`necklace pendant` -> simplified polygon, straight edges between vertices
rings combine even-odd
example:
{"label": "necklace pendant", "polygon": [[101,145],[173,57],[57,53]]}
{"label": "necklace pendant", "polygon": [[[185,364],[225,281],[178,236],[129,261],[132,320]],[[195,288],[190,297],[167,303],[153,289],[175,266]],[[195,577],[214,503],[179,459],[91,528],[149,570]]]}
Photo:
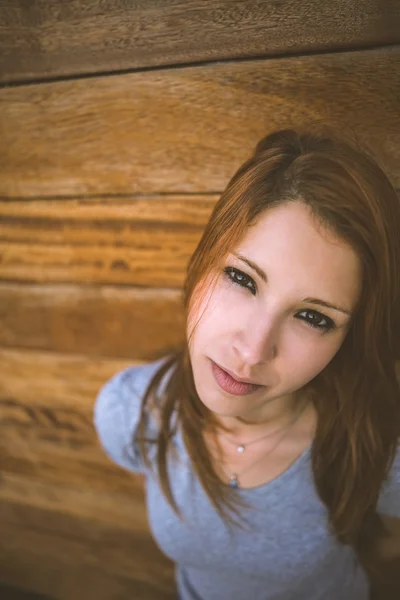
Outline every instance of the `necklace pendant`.
{"label": "necklace pendant", "polygon": [[238,488],[239,486],[238,479],[236,475],[234,473],[230,478],[230,487],[234,488]]}
{"label": "necklace pendant", "polygon": [[238,453],[243,453],[245,450],[245,446],[243,445],[238,445],[236,449]]}

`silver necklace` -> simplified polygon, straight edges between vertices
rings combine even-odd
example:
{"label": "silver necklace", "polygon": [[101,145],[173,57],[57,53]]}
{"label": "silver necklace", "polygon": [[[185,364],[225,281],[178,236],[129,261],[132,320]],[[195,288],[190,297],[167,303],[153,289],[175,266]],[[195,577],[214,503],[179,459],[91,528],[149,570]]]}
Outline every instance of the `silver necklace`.
{"label": "silver necklace", "polygon": [[[246,443],[239,443],[239,445],[236,441],[232,440],[225,435],[224,434],[220,434],[220,436],[230,443],[236,447],[236,451],[239,453],[244,453],[247,447],[262,440],[274,435],[282,430],[284,430],[288,425],[286,425],[282,428],[280,428],[275,431],[267,433],[259,438],[256,438],[256,439]],[[290,422],[289,425],[291,424],[293,422]]]}
{"label": "silver necklace", "polygon": [[237,445],[233,440],[230,440],[225,436],[221,434],[220,435],[232,444],[236,446],[236,450],[241,454],[245,451],[246,447],[261,440],[273,435],[278,432],[283,430],[284,432],[282,436],[278,440],[276,444],[265,454],[260,457],[253,463],[245,469],[238,473],[231,473],[229,477],[229,483],[230,487],[235,488],[239,488],[239,478],[243,473],[248,471],[256,465],[273,451],[286,435],[288,431],[297,421],[308,405],[308,401],[303,405],[296,414],[294,418],[289,424],[282,428],[274,432],[252,441],[246,444],[241,444]]}

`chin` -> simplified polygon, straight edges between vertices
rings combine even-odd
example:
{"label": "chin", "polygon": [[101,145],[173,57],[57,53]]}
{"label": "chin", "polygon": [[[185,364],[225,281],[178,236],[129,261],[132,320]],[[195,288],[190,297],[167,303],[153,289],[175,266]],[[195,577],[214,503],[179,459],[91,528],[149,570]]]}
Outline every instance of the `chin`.
{"label": "chin", "polygon": [[248,399],[242,396],[231,396],[225,395],[223,391],[206,389],[196,388],[197,393],[200,400],[205,407],[213,413],[219,416],[231,417],[242,416],[248,406]]}

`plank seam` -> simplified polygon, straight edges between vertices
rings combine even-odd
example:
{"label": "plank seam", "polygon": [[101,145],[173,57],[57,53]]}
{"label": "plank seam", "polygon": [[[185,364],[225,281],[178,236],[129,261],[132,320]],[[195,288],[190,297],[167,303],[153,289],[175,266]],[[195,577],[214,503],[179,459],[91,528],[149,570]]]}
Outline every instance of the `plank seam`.
{"label": "plank seam", "polygon": [[306,51],[294,52],[292,51],[241,57],[222,58],[199,61],[178,63],[163,65],[153,65],[144,67],[91,72],[43,77],[38,78],[7,81],[0,82],[0,89],[42,84],[50,84],[65,81],[117,76],[136,73],[142,73],[155,71],[176,70],[209,66],[214,65],[261,61],[294,58],[300,58],[310,56],[332,54],[346,54],[355,52],[366,51],[386,50],[392,48],[396,49],[400,48],[398,40],[390,43],[340,47],[336,48],[316,49],[311,49]]}

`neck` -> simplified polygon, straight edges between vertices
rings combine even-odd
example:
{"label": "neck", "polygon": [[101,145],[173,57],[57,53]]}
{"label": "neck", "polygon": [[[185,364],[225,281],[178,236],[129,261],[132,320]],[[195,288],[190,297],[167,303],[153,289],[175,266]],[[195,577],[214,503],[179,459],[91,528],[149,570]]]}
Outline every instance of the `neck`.
{"label": "neck", "polygon": [[312,408],[312,403],[303,395],[297,394],[289,397],[272,400],[261,407],[257,410],[248,411],[244,414],[233,416],[217,416],[217,420],[226,428],[232,437],[242,440],[259,435],[271,433],[290,424],[299,412],[304,414],[308,412],[309,407]]}

